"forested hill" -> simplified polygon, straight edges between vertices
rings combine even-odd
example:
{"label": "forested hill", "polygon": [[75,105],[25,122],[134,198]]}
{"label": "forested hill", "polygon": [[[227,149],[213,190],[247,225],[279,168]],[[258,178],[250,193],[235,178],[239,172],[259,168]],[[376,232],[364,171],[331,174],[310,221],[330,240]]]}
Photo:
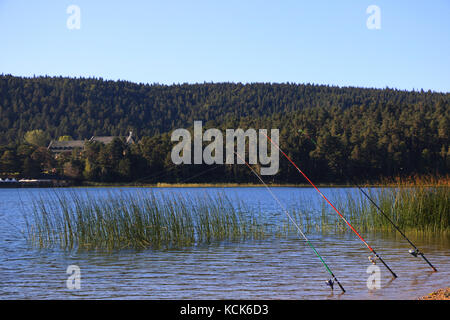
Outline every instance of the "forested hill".
{"label": "forested hill", "polygon": [[[121,81],[107,81],[100,79],[80,79],[56,77],[25,78],[3,75],[0,78],[0,144],[19,143],[27,131],[41,128],[52,138],[68,135],[75,139],[84,139],[96,135],[126,135],[130,129],[139,137],[159,135],[181,127],[191,127],[194,120],[203,120],[206,125],[221,128],[279,128],[281,133],[280,142],[289,152],[318,172],[321,166],[332,167],[370,167],[378,174],[387,175],[399,173],[445,173],[450,167],[449,133],[450,129],[450,93],[414,92],[384,89],[343,88],[319,85],[257,83],[253,84],[227,83],[215,83],[168,85],[147,85]],[[314,146],[297,132],[301,127],[317,140],[318,146]]]}
{"label": "forested hill", "polygon": [[[377,115],[376,120],[381,125],[383,119],[394,115],[393,121],[399,121],[398,114],[408,115],[418,121],[440,122],[448,113],[450,94],[402,91],[387,89],[340,88],[327,86],[287,84],[266,84],[262,83],[250,84],[219,83],[215,84],[149,85],[137,84],[124,81],[107,81],[96,79],[54,78],[50,77],[24,78],[9,76],[0,76],[0,131],[3,144],[22,137],[27,130],[44,129],[52,136],[70,135],[74,138],[85,138],[94,135],[123,135],[133,128],[139,136],[148,136],[192,125],[193,120],[214,120],[218,123],[222,123],[227,119],[234,119],[248,116],[253,118],[270,117],[278,118],[290,112],[299,112],[311,107],[325,113],[335,111],[339,113],[348,108],[358,112],[357,120],[376,111]],[[438,127],[438,123],[422,124],[427,125]]]}

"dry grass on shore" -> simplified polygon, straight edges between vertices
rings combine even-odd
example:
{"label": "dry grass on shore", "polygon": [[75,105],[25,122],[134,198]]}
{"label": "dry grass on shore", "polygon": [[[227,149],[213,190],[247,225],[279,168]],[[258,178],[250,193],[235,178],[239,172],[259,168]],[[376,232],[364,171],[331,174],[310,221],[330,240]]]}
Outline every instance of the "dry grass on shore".
{"label": "dry grass on shore", "polygon": [[419,300],[450,300],[450,287],[448,287],[446,288],[437,290],[425,296],[419,298]]}

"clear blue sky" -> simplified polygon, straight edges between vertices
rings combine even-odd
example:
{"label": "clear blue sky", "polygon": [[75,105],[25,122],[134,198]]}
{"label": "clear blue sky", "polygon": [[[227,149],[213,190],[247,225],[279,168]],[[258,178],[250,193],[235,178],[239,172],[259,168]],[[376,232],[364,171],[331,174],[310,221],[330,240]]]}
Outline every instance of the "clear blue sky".
{"label": "clear blue sky", "polygon": [[[56,0],[50,1],[0,0],[0,73],[21,76],[42,75],[80,77],[100,77],[114,80],[121,79],[137,82],[149,83],[246,82],[286,82],[328,84],[332,85],[408,89],[419,89],[450,92],[450,0],[419,1],[413,0],[334,0],[286,1],[220,0],[150,1]],[[65,24],[69,16],[65,11],[73,3],[81,8],[81,30],[69,30]],[[369,30],[366,25],[368,5],[378,5],[381,10],[381,30]]]}

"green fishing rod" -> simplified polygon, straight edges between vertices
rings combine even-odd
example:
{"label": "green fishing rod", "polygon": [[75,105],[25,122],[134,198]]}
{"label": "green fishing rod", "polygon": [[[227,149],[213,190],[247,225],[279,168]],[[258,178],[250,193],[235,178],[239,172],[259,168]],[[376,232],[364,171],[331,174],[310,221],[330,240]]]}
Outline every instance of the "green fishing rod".
{"label": "green fishing rod", "polygon": [[334,281],[336,282],[344,294],[345,290],[337,278],[333,273],[322,257],[313,245],[306,236],[287,210],[282,204],[279,199],[275,196],[271,190],[261,177],[238,153],[234,152],[246,165],[264,186],[266,188],[273,198],[279,205],[287,216],[297,229],[299,233],[305,240],[309,246],[320,260],[323,265],[332,278],[325,282],[333,290]]}
{"label": "green fishing rod", "polygon": [[[415,257],[421,256],[428,265],[436,272],[437,270],[425,256],[414,244],[396,224],[392,220],[379,206],[359,184],[355,181],[353,177],[350,177],[343,172],[342,174],[346,179],[351,181],[353,185],[355,185],[364,196],[369,200],[371,204],[375,206],[375,207],[382,216],[388,220],[391,224],[403,237],[413,248],[408,251],[408,252]],[[305,132],[300,129],[297,131],[306,136],[317,148],[317,142]]]}

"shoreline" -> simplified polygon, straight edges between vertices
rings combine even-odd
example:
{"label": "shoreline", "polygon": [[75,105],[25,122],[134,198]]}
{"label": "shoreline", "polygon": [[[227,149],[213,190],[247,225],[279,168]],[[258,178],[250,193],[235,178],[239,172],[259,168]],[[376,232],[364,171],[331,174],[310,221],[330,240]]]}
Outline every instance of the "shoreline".
{"label": "shoreline", "polygon": [[439,289],[428,294],[429,295],[423,296],[418,298],[418,300],[450,300],[450,287],[446,287],[446,288]]}
{"label": "shoreline", "polygon": [[[265,187],[261,184],[247,183],[167,183],[145,184],[140,184],[126,183],[122,184],[118,183],[110,183],[112,184],[104,183],[85,183],[76,187],[131,187],[154,188],[252,188]],[[273,187],[279,187],[302,188],[312,188],[312,186],[308,184],[268,184],[268,186]],[[354,186],[347,184],[340,184],[325,183],[321,184],[316,184],[321,187],[334,188],[350,188]]]}
{"label": "shoreline", "polygon": [[[0,189],[6,189],[39,188],[256,188],[263,187],[263,184],[245,183],[161,183],[151,184],[129,183],[106,183],[84,182],[80,184],[64,185],[55,185],[51,186],[47,185],[11,185],[0,185]],[[447,183],[441,184],[411,184],[401,185],[394,183],[361,183],[359,187],[366,188],[377,188],[408,187],[449,187]],[[343,183],[317,183],[316,185],[321,188],[357,188],[357,186],[355,185]],[[274,188],[312,188],[311,184],[292,184],[288,183],[284,184],[276,183],[274,184],[268,184],[269,187]]]}

